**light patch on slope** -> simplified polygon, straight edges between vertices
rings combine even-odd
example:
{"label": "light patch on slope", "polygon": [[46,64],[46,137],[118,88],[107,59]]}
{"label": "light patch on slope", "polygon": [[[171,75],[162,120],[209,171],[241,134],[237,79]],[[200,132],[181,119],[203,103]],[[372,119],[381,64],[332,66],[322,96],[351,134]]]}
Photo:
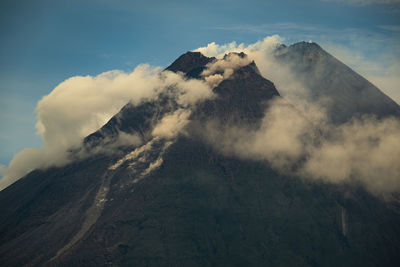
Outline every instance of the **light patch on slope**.
{"label": "light patch on slope", "polygon": [[158,138],[155,138],[145,144],[135,149],[131,152],[127,154],[122,158],[108,168],[110,170],[115,170],[121,166],[125,162],[134,160],[141,154],[145,151],[151,149],[152,146],[154,142],[158,140]]}
{"label": "light patch on slope", "polygon": [[[148,167],[133,180],[132,183],[136,183],[138,182],[153,171],[159,168],[163,163],[163,156],[167,150],[173,143],[172,141],[166,141],[162,149],[159,153],[159,156],[153,161],[149,163]],[[131,167],[132,169],[134,168],[132,167]]]}

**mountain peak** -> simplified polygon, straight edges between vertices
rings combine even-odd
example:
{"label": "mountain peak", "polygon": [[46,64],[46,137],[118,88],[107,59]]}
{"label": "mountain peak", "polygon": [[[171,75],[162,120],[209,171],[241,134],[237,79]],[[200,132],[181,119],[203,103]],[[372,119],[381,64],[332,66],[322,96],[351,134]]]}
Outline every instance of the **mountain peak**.
{"label": "mountain peak", "polygon": [[288,47],[296,48],[294,47],[301,48],[308,48],[319,49],[323,49],[316,43],[311,41],[305,42],[307,41],[300,41],[302,42],[298,42],[291,45]]}
{"label": "mountain peak", "polygon": [[326,56],[329,54],[324,50],[316,43],[309,41],[311,42],[300,41],[302,42],[295,43],[289,46],[282,45],[278,47],[277,48],[275,54],[276,56],[281,57],[290,57],[290,60],[293,60],[293,57],[299,57],[299,56],[303,57],[303,60],[310,60],[318,58],[316,57],[321,57]]}
{"label": "mountain peak", "polygon": [[223,58],[225,60],[226,60],[230,57],[234,55],[235,55],[241,58],[246,58],[248,57],[247,54],[246,54],[243,52],[230,52],[226,54],[225,54]]}
{"label": "mountain peak", "polygon": [[210,58],[205,56],[199,52],[196,52],[188,51],[177,59],[169,66],[165,69],[167,70],[175,72],[182,72],[186,74],[186,76],[193,78],[198,78],[204,69],[207,64],[215,60],[214,56]]}

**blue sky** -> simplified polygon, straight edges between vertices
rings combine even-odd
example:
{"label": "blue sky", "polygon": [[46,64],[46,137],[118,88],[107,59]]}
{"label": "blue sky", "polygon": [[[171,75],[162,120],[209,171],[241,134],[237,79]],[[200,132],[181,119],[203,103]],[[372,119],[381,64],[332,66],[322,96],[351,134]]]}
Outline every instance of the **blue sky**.
{"label": "blue sky", "polygon": [[[0,50],[0,164],[7,165],[15,153],[27,147],[41,147],[41,137],[34,134],[36,118],[34,111],[37,102],[58,84],[71,76],[82,75],[95,75],[112,69],[131,70],[140,63],[166,66],[181,54],[214,41],[221,44],[233,41],[251,43],[273,34],[280,34],[288,44],[302,40],[312,40],[320,44],[327,50],[368,78],[383,85],[397,83],[395,79],[400,73],[400,0],[291,0],[269,1],[264,0],[174,1],[127,1],[117,0],[79,1],[3,0],[0,4],[0,31],[1,35]],[[400,91],[384,91],[396,99]]]}

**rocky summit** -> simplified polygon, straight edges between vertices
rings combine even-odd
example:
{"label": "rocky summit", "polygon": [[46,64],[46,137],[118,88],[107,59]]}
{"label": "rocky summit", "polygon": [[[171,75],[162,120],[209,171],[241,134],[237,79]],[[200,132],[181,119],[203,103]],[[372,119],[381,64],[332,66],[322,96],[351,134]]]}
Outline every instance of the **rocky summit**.
{"label": "rocky summit", "polygon": [[[254,61],[250,61],[238,66],[212,89],[214,96],[195,104],[183,132],[171,138],[154,137],[151,133],[162,118],[182,108],[176,99],[167,94],[137,105],[129,103],[100,129],[85,138],[79,151],[71,151],[72,155],[84,151],[88,155],[64,166],[35,170],[0,192],[0,261],[2,266],[400,266],[400,204],[396,201],[383,199],[370,193],[360,186],[340,184],[329,184],[300,178],[288,173],[279,172],[266,161],[242,158],[223,153],[203,138],[208,121],[222,126],[233,124],[256,130],[272,100],[282,98],[274,84],[262,76]],[[299,78],[312,89],[315,97],[334,96],[329,115],[335,123],[344,122],[354,115],[373,114],[379,117],[399,115],[400,107],[377,88],[315,44],[301,43],[287,47],[281,45],[274,54],[280,63],[296,69]],[[207,57],[198,52],[186,52],[165,70],[180,73],[188,79],[202,79],[204,71],[219,59]],[[111,146],[121,134],[134,134],[143,141],[138,144],[119,144],[115,151],[101,151],[101,147]],[[213,75],[222,76],[227,74],[217,70]],[[238,54],[239,60],[246,60],[246,55]]]}

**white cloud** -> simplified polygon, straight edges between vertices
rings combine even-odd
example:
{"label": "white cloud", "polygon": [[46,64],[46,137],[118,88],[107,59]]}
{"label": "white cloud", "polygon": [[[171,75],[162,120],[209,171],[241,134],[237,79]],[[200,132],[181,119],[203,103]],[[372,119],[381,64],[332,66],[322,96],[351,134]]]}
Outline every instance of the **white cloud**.
{"label": "white cloud", "polygon": [[278,45],[282,43],[284,39],[278,35],[272,35],[274,36],[269,36],[265,38],[261,41],[256,42],[252,44],[246,45],[243,43],[237,44],[236,42],[232,42],[228,44],[219,45],[213,42],[204,47],[201,47],[194,50],[200,52],[204,55],[209,57],[213,57],[222,58],[226,54],[232,52],[236,52],[238,53],[243,52],[252,58],[251,53],[259,53],[263,52],[265,53],[272,50]]}
{"label": "white cloud", "polygon": [[196,51],[200,52],[204,55],[210,57],[217,56],[222,54],[222,55],[230,51],[231,52],[238,50],[240,50],[244,48],[244,44],[239,44],[238,46],[236,42],[232,42],[227,44],[221,45],[219,45],[214,42],[211,43],[209,43],[206,47],[202,47],[195,50]]}
{"label": "white cloud", "polygon": [[174,137],[178,135],[186,125],[188,123],[188,119],[191,112],[190,110],[184,109],[179,109],[170,114],[168,114],[162,118],[160,122],[155,126],[151,134],[155,137],[173,138]]}
{"label": "white cloud", "polygon": [[[200,74],[210,86],[212,88],[216,87],[222,80],[227,79],[232,75],[235,70],[243,66],[248,65],[251,61],[247,56],[243,56],[243,57],[238,54],[234,53],[230,53],[223,58],[219,60],[211,62],[206,65],[206,69]],[[206,47],[204,53],[208,53],[207,48]],[[218,57],[222,57],[221,53]],[[212,51],[213,54],[216,51]]]}

